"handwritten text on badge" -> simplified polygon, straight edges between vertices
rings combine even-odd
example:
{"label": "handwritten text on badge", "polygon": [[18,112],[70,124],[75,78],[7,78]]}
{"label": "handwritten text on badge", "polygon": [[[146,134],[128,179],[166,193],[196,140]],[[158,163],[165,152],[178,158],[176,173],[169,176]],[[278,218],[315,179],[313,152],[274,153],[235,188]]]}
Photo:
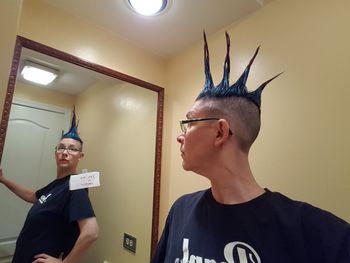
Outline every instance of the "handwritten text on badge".
{"label": "handwritten text on badge", "polygon": [[71,190],[75,190],[84,188],[95,187],[100,186],[100,182],[99,178],[100,174],[99,172],[86,172],[88,173],[84,173],[76,175],[72,175],[70,178],[69,185],[69,189]]}

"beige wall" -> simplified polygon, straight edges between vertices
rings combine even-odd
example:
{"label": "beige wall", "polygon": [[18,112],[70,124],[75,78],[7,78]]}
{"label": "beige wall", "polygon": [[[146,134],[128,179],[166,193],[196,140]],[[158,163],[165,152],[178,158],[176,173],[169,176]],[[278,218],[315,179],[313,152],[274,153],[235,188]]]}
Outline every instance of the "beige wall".
{"label": "beige wall", "polygon": [[[81,121],[79,127],[80,134],[84,141],[84,150],[85,156],[79,165],[81,169],[85,168],[91,171],[101,171],[101,187],[90,190],[90,196],[93,203],[100,227],[100,234],[99,238],[82,262],[102,262],[106,260],[110,262],[121,262],[136,263],[149,261],[150,253],[152,218],[154,165],[155,157],[155,133],[157,110],[157,93],[128,83],[121,83],[117,85],[105,85],[99,84],[90,88],[78,96],[76,107],[78,116]],[[128,233],[137,238],[137,250],[135,254],[131,253],[123,248],[123,233]]]}
{"label": "beige wall", "polygon": [[[241,73],[253,54],[257,46],[261,44],[261,50],[253,66],[247,85],[249,89],[254,89],[261,83],[281,71],[286,72],[266,87],[262,99],[262,128],[260,136],[252,150],[250,158],[254,174],[261,185],[275,191],[280,191],[294,198],[304,200],[322,208],[329,210],[350,222],[350,212],[348,208],[350,188],[350,167],[348,151],[350,144],[349,136],[350,132],[349,112],[350,94],[348,73],[350,37],[348,33],[350,2],[346,0],[327,1],[323,0],[275,0],[258,12],[237,24],[226,28],[231,36],[231,82],[235,81]],[[178,196],[208,186],[207,181],[196,175],[182,171],[178,144],[176,138],[180,131],[176,121],[185,117],[186,112],[203,86],[204,81],[203,66],[203,51],[201,43],[170,60],[168,64],[165,112],[165,126],[161,198],[161,222],[164,222],[167,210]],[[222,67],[225,54],[225,38],[224,31],[208,36],[214,82],[218,84],[222,76]]]}
{"label": "beige wall", "polygon": [[13,52],[14,50],[15,40],[21,8],[22,0],[2,0],[0,3],[0,37],[1,41],[0,56],[0,105],[2,110],[6,92],[12,60]]}

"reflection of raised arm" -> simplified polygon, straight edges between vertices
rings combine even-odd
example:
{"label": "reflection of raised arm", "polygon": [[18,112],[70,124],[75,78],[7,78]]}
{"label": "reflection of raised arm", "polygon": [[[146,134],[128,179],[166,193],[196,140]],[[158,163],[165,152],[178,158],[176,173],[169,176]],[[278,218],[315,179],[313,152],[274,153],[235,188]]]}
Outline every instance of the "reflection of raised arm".
{"label": "reflection of raised arm", "polygon": [[37,198],[34,191],[32,190],[17,184],[7,179],[3,176],[3,172],[1,167],[0,170],[0,183],[2,183],[4,185],[15,194],[24,200],[31,203],[35,203],[37,200]]}

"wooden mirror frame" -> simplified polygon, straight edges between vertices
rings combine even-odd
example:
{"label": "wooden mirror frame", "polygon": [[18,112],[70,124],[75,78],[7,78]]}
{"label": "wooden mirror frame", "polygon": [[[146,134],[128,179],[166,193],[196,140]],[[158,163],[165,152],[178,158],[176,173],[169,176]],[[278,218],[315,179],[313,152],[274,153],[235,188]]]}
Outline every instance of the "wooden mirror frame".
{"label": "wooden mirror frame", "polygon": [[0,126],[0,162],[1,162],[4,146],[6,134],[15,86],[22,48],[24,47],[44,54],[91,70],[120,80],[125,81],[150,90],[158,92],[157,109],[156,134],[154,179],[153,196],[153,200],[151,246],[150,256],[152,256],[157,244],[158,238],[159,212],[160,190],[161,161],[162,139],[163,114],[164,100],[164,89],[160,87],[144,81],[119,72],[97,64],[91,63],[69,54],[20,36],[17,36],[7,89],[5,98]]}

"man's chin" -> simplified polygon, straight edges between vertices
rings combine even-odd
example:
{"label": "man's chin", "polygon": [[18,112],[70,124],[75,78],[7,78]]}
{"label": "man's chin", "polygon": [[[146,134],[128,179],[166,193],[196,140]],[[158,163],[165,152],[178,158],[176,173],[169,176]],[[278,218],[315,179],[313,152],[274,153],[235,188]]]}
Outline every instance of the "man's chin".
{"label": "man's chin", "polygon": [[57,166],[60,168],[66,168],[70,167],[70,164],[68,163],[59,163]]}
{"label": "man's chin", "polygon": [[190,171],[191,170],[189,166],[187,165],[186,164],[183,160],[182,165],[183,169],[186,171]]}

